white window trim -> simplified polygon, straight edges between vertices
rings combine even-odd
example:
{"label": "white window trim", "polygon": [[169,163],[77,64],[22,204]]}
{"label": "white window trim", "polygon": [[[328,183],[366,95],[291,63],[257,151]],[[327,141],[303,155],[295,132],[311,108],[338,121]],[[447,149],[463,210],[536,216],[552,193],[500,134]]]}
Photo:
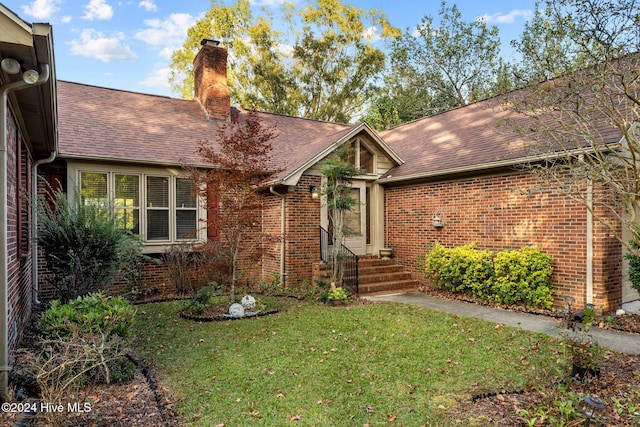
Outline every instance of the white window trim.
{"label": "white window trim", "polygon": [[[140,204],[139,208],[140,218],[140,235],[144,244],[143,253],[155,253],[166,252],[171,246],[179,244],[198,244],[205,243],[207,239],[207,231],[205,226],[207,217],[206,202],[202,196],[198,196],[196,207],[197,213],[196,224],[197,230],[195,239],[175,239],[176,229],[176,213],[179,208],[176,205],[176,178],[190,178],[183,170],[176,168],[158,168],[133,166],[111,165],[77,162],[69,162],[67,166],[67,188],[73,189],[80,181],[81,172],[102,173],[108,174],[108,194],[110,201],[115,197],[114,191],[113,178],[115,174],[135,175],[140,177],[139,189],[140,193]],[[147,223],[146,212],[147,207],[146,176],[169,177],[170,181],[169,190],[169,240],[146,240],[146,227]],[[71,200],[74,196],[73,190],[67,195]]]}

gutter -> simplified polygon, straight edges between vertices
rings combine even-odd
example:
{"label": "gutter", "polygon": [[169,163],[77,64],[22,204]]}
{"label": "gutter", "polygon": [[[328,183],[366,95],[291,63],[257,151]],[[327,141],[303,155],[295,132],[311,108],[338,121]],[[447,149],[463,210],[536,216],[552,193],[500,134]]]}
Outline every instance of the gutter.
{"label": "gutter", "polygon": [[[402,184],[414,181],[425,180],[453,175],[476,172],[515,166],[524,164],[541,162],[547,160],[556,160],[568,156],[587,155],[596,151],[592,148],[586,147],[572,150],[562,151],[556,152],[552,154],[547,154],[523,157],[513,159],[501,160],[487,163],[463,166],[421,173],[408,174],[395,177],[389,174],[385,177],[378,180],[378,184]],[[614,150],[623,145],[619,142],[608,144],[607,149]]]}
{"label": "gutter", "polygon": [[40,165],[50,163],[54,161],[57,155],[57,151],[55,149],[48,158],[38,160],[33,163],[31,174],[32,178],[31,193],[32,198],[31,207],[31,223],[30,234],[32,253],[32,283],[33,303],[40,306],[39,293],[38,268],[38,244],[37,240],[38,236],[38,196],[38,168]]}
{"label": "gutter", "polygon": [[8,237],[8,206],[7,183],[8,174],[7,155],[8,136],[7,121],[8,110],[7,106],[9,93],[20,90],[41,85],[48,81],[50,73],[48,64],[44,64],[40,67],[42,72],[35,84],[28,84],[21,80],[0,86],[0,119],[2,123],[2,129],[0,135],[0,221],[2,228],[0,235],[0,395],[6,402],[8,383],[8,372],[12,369],[9,365],[8,332]]}
{"label": "gutter", "polygon": [[586,224],[586,304],[593,304],[593,298],[594,294],[593,289],[593,251],[594,247],[593,238],[593,221],[594,217],[593,212],[593,182],[589,179],[587,183],[586,196],[587,208],[586,219],[587,223]]}
{"label": "gutter", "polygon": [[286,199],[284,194],[279,193],[275,191],[274,186],[270,186],[269,189],[270,193],[281,198],[281,237],[280,270],[280,286],[284,288],[285,282],[285,256],[286,252],[285,243],[286,219]]}

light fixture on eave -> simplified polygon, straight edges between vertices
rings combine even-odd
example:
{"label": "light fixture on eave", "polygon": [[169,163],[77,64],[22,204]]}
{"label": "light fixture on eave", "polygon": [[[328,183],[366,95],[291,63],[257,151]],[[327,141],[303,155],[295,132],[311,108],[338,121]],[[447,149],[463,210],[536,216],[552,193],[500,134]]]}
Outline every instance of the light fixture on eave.
{"label": "light fixture on eave", "polygon": [[24,82],[30,85],[34,84],[38,81],[39,77],[38,71],[32,69],[26,70],[24,68],[16,59],[12,58],[4,58],[0,63],[0,67],[5,73],[13,75],[18,74],[22,69],[23,73],[22,78]]}
{"label": "light fixture on eave", "polygon": [[21,67],[18,61],[12,58],[4,58],[0,63],[2,70],[8,74],[14,75],[21,71]]}

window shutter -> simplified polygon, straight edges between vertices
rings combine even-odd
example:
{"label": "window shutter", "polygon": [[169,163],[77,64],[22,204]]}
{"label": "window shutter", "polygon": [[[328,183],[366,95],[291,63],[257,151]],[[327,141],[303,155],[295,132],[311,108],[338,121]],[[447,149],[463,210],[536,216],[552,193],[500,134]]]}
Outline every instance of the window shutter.
{"label": "window shutter", "polygon": [[217,195],[215,189],[211,186],[207,188],[207,237],[209,241],[214,241],[219,240],[219,231],[217,226],[219,211],[219,204]]}

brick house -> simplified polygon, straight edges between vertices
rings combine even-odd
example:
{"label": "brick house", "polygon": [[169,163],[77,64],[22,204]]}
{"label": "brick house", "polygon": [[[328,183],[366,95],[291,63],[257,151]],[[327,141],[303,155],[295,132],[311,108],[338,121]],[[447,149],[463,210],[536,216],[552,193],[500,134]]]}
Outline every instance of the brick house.
{"label": "brick house", "polygon": [[54,158],[57,147],[56,85],[51,25],[45,24],[27,24],[0,3],[0,57],[2,64],[0,75],[0,118],[1,122],[0,179],[0,222],[2,226],[0,238],[0,394],[6,397],[8,372],[13,359],[13,354],[37,296],[33,291],[37,270],[33,232],[35,213],[31,201],[35,190],[38,167]]}
{"label": "brick house", "polygon": [[[476,242],[480,247],[495,250],[535,244],[554,257],[554,281],[558,302],[565,296],[573,296],[579,305],[590,301],[602,308],[616,308],[639,297],[623,279],[622,246],[580,205],[568,199],[554,188],[540,189],[540,182],[521,168],[525,155],[514,148],[527,143],[520,137],[496,131],[496,123],[509,115],[492,99],[406,124],[380,133],[373,130],[365,123],[342,125],[268,113],[257,113],[266,126],[275,126],[278,136],[273,141],[275,161],[284,168],[264,190],[262,231],[280,239],[252,269],[253,279],[270,280],[274,275],[292,286],[317,277],[321,255],[319,229],[329,227],[325,205],[312,193],[323,184],[318,163],[342,144],[350,144],[355,150],[354,160],[365,172],[352,181],[352,193],[360,202],[349,218],[351,228],[360,231],[345,243],[353,253],[363,257],[360,270],[361,292],[406,287],[424,279],[418,274],[417,259],[435,239],[448,246]],[[90,185],[92,194],[122,200],[121,211],[134,218],[131,227],[144,238],[146,253],[161,254],[173,245],[185,241],[201,242],[214,238],[215,231],[203,229],[186,239],[179,230],[191,230],[207,214],[206,201],[185,203],[186,175],[182,165],[205,166],[195,153],[198,141],[207,140],[213,144],[217,128],[236,113],[241,121],[247,112],[232,107],[226,80],[226,50],[211,41],[204,44],[194,63],[195,102],[59,81],[58,90],[60,150],[56,161],[46,169],[51,182],[60,181],[63,186]],[[171,287],[161,267],[148,268],[149,285]],[[386,270],[373,264],[382,248],[393,249],[393,265]],[[609,131],[610,142],[617,142],[621,135]]]}
{"label": "brick house", "polygon": [[[435,240],[449,246],[477,242],[480,247],[495,250],[535,244],[553,256],[557,300],[573,295],[579,305],[590,301],[602,308],[618,308],[622,303],[640,299],[625,279],[622,246],[579,204],[570,200],[555,188],[543,186],[521,166],[527,156],[515,148],[527,143],[522,138],[497,131],[495,124],[509,115],[491,99],[377,133],[365,123],[344,125],[260,112],[258,117],[267,126],[275,126],[274,159],[282,168],[264,190],[262,217],[258,226],[277,240],[261,260],[247,269],[255,280],[278,280],[293,286],[322,275],[321,229],[329,229],[326,206],[316,194],[323,184],[319,163],[344,143],[354,149],[353,160],[364,172],[352,181],[352,195],[360,201],[348,218],[350,228],[359,231],[345,243],[354,254],[361,256],[359,277],[361,293],[414,287],[421,280],[417,260]],[[142,237],[146,253],[159,256],[176,244],[215,241],[217,231],[196,226],[216,209],[211,200],[191,200],[191,185],[183,165],[207,167],[195,153],[199,141],[206,140],[215,146],[216,131],[236,113],[241,121],[248,112],[232,107],[226,80],[226,50],[211,42],[205,43],[195,61],[195,100],[182,100],[55,80],[51,26],[44,24],[28,24],[0,4],[0,58],[16,60],[4,63],[0,76],[3,147],[0,153],[2,167],[2,258],[0,377],[5,390],[11,356],[34,301],[50,296],[45,272],[34,262],[36,218],[31,201],[37,186],[70,189],[79,184],[90,198],[113,199],[126,227]],[[171,290],[165,267],[150,263],[143,268],[148,286]],[[21,83],[23,66],[40,72],[29,85]],[[393,250],[392,260],[378,260],[381,250]],[[621,135],[609,130],[606,142],[617,142]],[[120,283],[109,290],[119,292]]]}

